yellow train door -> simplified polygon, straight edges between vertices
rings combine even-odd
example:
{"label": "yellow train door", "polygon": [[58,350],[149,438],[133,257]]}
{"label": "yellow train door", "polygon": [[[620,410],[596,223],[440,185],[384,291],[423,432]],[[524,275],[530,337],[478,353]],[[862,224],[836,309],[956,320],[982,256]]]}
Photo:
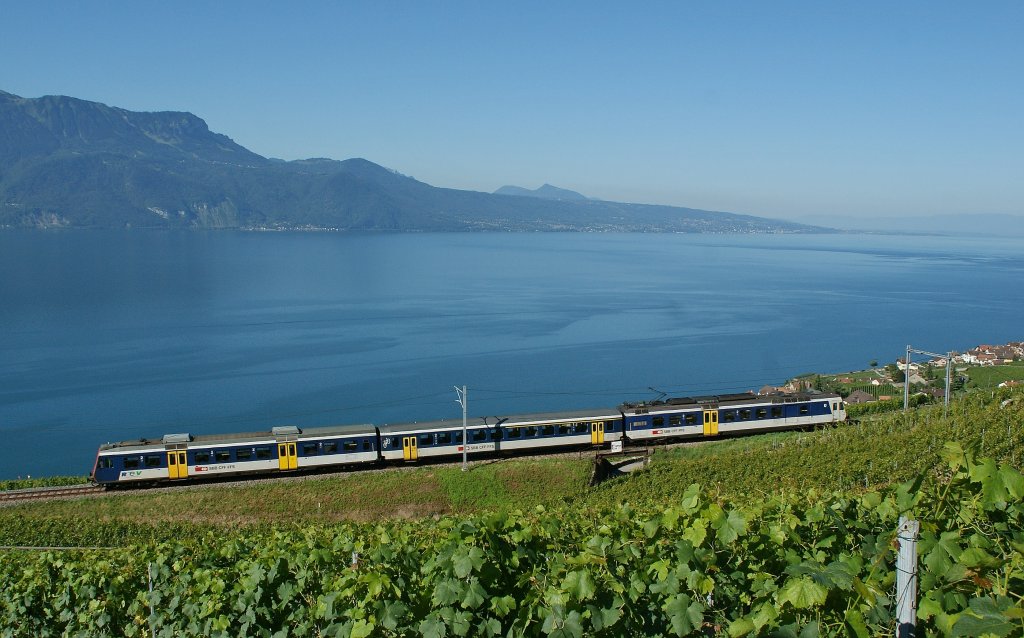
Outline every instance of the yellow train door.
{"label": "yellow train door", "polygon": [[603,444],[604,440],[605,422],[592,422],[591,424],[592,444]]}
{"label": "yellow train door", "polygon": [[297,469],[297,447],[295,442],[283,442],[278,444],[279,458],[279,469],[284,470]]}
{"label": "yellow train door", "polygon": [[418,455],[417,440],[415,436],[411,436],[409,437],[403,437],[403,456],[405,461],[414,461],[418,459]]}
{"label": "yellow train door", "polygon": [[178,478],[188,478],[188,467],[186,455],[186,451],[177,451],[177,458]]}
{"label": "yellow train door", "polygon": [[175,479],[179,478],[178,452],[174,451],[167,451],[168,469],[168,479]]}
{"label": "yellow train door", "polygon": [[704,429],[703,434],[706,436],[713,436],[718,435],[719,431],[718,422],[718,410],[704,410]]}

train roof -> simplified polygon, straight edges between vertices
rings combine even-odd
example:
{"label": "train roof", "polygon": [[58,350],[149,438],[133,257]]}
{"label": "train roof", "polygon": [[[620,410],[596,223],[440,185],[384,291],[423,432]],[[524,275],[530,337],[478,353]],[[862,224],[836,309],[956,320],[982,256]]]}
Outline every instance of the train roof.
{"label": "train roof", "polygon": [[827,398],[838,398],[839,394],[812,391],[793,393],[785,393],[779,392],[761,395],[750,392],[689,397],[676,397],[646,402],[625,402],[619,406],[623,409],[651,408],[666,409],[666,408],[708,405],[724,405],[749,402],[786,403]]}
{"label": "train roof", "polygon": [[376,428],[370,424],[356,424],[301,428],[294,426],[277,426],[269,430],[254,432],[210,434],[193,435],[186,433],[167,434],[160,438],[146,439],[146,438],[107,443],[100,446],[99,451],[145,449],[163,449],[168,445],[186,443],[189,448],[235,444],[248,441],[274,443],[280,438],[299,439],[299,440],[334,436],[347,436],[372,435],[376,434]]}
{"label": "train roof", "polygon": [[[493,427],[500,425],[504,427],[537,423],[565,421],[587,421],[597,419],[620,418],[622,414],[615,408],[597,408],[592,409],[504,416],[472,417],[467,419],[467,428]],[[379,427],[381,434],[406,433],[444,429],[462,429],[462,419],[449,419],[447,420],[412,423],[404,423],[385,425]]]}

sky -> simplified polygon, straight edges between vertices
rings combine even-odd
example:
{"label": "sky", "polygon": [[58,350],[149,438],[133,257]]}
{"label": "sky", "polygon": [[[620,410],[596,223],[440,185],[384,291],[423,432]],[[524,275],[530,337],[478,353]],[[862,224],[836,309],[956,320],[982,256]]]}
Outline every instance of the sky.
{"label": "sky", "polygon": [[0,9],[0,90],[27,97],[67,95],[138,111],[188,111],[257,154],[285,159],[362,157],[436,186],[491,192],[508,183],[533,189],[547,182],[601,199],[674,205],[791,219],[979,213],[1024,215],[1024,2],[461,2],[457,1],[205,2],[4,0]]}

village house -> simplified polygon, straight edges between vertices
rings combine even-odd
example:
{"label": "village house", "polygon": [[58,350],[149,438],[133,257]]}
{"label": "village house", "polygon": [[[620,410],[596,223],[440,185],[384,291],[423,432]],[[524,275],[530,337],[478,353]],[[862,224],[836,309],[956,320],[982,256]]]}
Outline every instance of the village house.
{"label": "village house", "polygon": [[860,404],[874,402],[875,398],[870,394],[861,389],[857,389],[852,392],[846,397],[845,402],[849,404]]}
{"label": "village house", "polygon": [[927,385],[928,381],[918,373],[912,371],[908,379],[909,383],[912,385]]}

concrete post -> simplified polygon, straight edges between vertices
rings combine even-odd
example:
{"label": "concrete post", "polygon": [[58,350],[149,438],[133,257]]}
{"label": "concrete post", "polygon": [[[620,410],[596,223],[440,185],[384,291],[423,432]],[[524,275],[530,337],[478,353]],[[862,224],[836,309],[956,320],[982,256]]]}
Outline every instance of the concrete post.
{"label": "concrete post", "polygon": [[920,526],[919,522],[901,516],[897,530],[898,550],[896,569],[897,573],[896,602],[897,621],[896,638],[913,638],[916,634],[917,590],[917,538]]}

